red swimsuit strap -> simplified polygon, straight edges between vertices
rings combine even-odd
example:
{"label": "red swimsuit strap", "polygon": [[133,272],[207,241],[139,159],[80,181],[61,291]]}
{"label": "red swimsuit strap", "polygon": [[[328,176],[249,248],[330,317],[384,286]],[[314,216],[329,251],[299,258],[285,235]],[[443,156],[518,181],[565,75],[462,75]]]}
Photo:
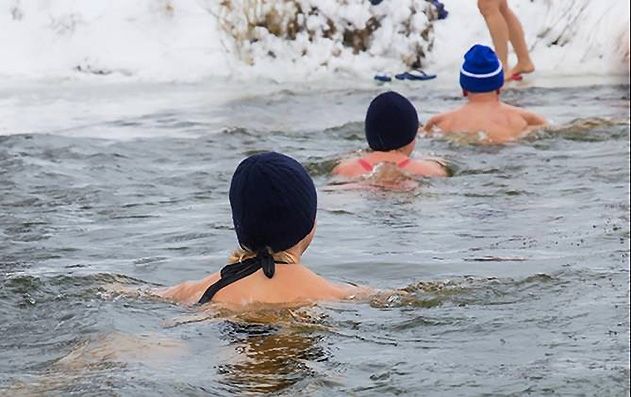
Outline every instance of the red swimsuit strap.
{"label": "red swimsuit strap", "polygon": [[[359,160],[358,158],[358,162],[366,171],[370,172],[374,169],[373,165],[366,160],[362,158],[360,158]],[[408,157],[398,162],[397,165],[400,168],[405,168],[411,161],[412,160]]]}
{"label": "red swimsuit strap", "polygon": [[405,168],[411,161],[411,159],[409,157],[397,163],[397,166],[400,168]]}
{"label": "red swimsuit strap", "polygon": [[366,171],[370,171],[369,172],[373,170],[373,165],[369,163],[369,162],[362,158],[360,158],[359,160],[358,158],[358,162]]}

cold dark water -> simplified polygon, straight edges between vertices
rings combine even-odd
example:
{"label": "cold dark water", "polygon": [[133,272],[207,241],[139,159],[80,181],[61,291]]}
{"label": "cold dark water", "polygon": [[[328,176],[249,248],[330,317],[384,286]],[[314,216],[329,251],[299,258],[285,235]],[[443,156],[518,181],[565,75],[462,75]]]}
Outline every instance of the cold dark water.
{"label": "cold dark water", "polygon": [[[507,101],[542,113],[556,124],[555,130],[504,148],[466,145],[439,139],[421,140],[416,154],[443,156],[454,166],[455,177],[429,181],[413,191],[340,190],[330,185],[327,173],[341,155],[364,147],[361,121],[368,103],[379,88],[299,90],[234,93],[215,87],[179,86],[90,87],[63,85],[0,90],[0,166],[0,395],[237,395],[273,392],[283,395],[554,395],[625,396],[629,391],[629,86],[526,88],[506,92]],[[277,309],[234,315],[219,315],[117,291],[200,278],[220,268],[235,244],[226,192],[233,169],[248,153],[272,149],[292,155],[307,165],[319,189],[318,234],[303,261],[329,279],[365,283],[389,291],[368,302],[328,303],[309,308]],[[402,90],[416,103],[422,119],[459,101],[450,92],[409,87]]]}

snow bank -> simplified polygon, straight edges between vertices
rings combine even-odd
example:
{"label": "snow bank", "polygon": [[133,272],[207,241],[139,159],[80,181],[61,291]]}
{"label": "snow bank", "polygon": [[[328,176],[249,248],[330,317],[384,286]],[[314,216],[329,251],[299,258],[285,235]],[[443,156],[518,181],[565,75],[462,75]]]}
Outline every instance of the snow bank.
{"label": "snow bank", "polygon": [[148,80],[193,80],[209,76],[226,76],[230,74],[228,63],[229,57],[218,38],[217,20],[194,0],[24,0],[0,0],[0,75],[34,78],[60,77],[93,75],[118,77],[127,76]]}
{"label": "snow bank", "polygon": [[426,0],[387,0],[375,6],[364,0],[297,0],[277,1],[255,0],[228,0],[220,4],[218,18],[225,37],[223,41],[233,48],[232,53],[245,64],[255,66],[254,72],[277,70],[279,66],[289,69],[301,79],[316,73],[325,74],[339,72],[347,72],[366,75],[383,68],[421,67],[433,44],[432,22],[435,18],[434,8]]}
{"label": "snow bank", "polygon": [[[335,76],[370,78],[375,71],[399,71],[411,66],[423,66],[439,71],[456,72],[465,49],[475,42],[490,43],[488,32],[473,0],[443,0],[450,15],[446,20],[435,20],[432,6],[423,0],[386,0],[374,7],[366,0],[5,0],[0,0],[0,75],[14,79],[89,78],[155,81],[193,81],[216,78],[229,78],[243,80],[263,78],[278,81],[295,81]],[[539,72],[565,75],[629,73],[629,2],[621,0],[534,0],[530,2],[511,0],[510,4],[521,20]]]}
{"label": "snow bank", "polygon": [[[520,1],[509,1],[510,6],[522,22],[533,60],[539,72],[547,74],[578,75],[587,74],[605,75],[610,74],[626,74],[629,70],[629,2],[620,0],[534,0],[534,2]],[[430,57],[437,69],[457,70],[457,66],[461,61],[461,56],[452,56],[463,54],[474,41],[492,46],[491,39],[483,19],[477,17],[476,0],[444,0],[446,7],[451,11],[450,18],[435,25],[435,48]],[[466,15],[472,16],[466,24],[462,22]]]}

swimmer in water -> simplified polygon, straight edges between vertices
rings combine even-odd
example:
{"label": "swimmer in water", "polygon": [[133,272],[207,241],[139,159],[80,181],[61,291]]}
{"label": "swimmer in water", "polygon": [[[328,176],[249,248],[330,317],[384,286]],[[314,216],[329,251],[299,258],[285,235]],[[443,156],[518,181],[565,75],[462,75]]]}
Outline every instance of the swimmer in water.
{"label": "swimmer in water", "polygon": [[272,151],[248,157],[239,164],[232,178],[229,194],[234,226],[240,246],[232,255],[227,266],[199,281],[186,282],[156,292],[159,296],[186,304],[203,304],[211,301],[231,305],[246,305],[252,303],[305,303],[320,300],[338,300],[352,297],[368,289],[345,284],[333,283],[316,274],[301,264],[301,256],[309,246],[315,234],[317,195],[312,179],[297,161],[287,156]]}
{"label": "swimmer in water", "polygon": [[463,90],[463,94],[467,99],[467,103],[457,109],[437,115],[431,118],[423,128],[424,132],[430,134],[436,130],[446,134],[453,133],[460,133],[477,136],[482,133],[483,143],[502,143],[516,140],[523,137],[535,129],[548,125],[543,117],[523,109],[502,103],[500,99],[500,90],[504,82],[504,75],[500,61],[492,49],[482,45],[474,45],[465,55],[463,64],[460,73],[460,84]]}
{"label": "swimmer in water", "polygon": [[378,165],[386,163],[395,165],[401,171],[412,176],[429,177],[444,177],[449,175],[447,168],[440,160],[417,160],[410,158],[415,146],[419,124],[417,112],[409,100],[396,92],[390,91],[381,94],[374,98],[369,107],[366,115],[364,129],[369,146],[372,151],[361,157],[342,161],[332,170],[332,174],[348,178],[355,178],[371,174]]}

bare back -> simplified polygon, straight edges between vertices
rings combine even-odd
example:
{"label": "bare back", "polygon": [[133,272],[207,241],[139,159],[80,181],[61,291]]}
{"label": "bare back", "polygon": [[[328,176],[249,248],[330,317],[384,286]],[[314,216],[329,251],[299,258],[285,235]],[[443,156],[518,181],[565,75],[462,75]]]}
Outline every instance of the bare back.
{"label": "bare back", "polygon": [[[265,303],[269,304],[299,302],[308,302],[322,300],[338,300],[348,298],[364,290],[363,288],[329,282],[300,264],[277,264],[275,273],[273,278],[266,278],[261,269],[249,276],[235,282],[218,291],[212,301],[232,305],[245,305],[253,303]],[[185,282],[156,292],[158,296],[186,304],[196,304],[208,287],[220,279],[219,273],[215,273],[199,281]]]}
{"label": "bare back", "polygon": [[403,155],[401,158],[388,159],[384,159],[385,155],[378,153],[372,153],[359,159],[355,158],[343,161],[332,170],[332,174],[351,179],[369,175],[381,164],[391,163],[393,167],[401,172],[418,177],[443,177],[450,176],[443,161],[439,159],[431,159],[415,160]]}
{"label": "bare back", "polygon": [[442,133],[455,133],[478,134],[482,133],[481,140],[490,143],[502,143],[516,140],[523,137],[535,128],[546,124],[545,120],[541,117],[525,110],[496,101],[492,102],[470,102],[455,110],[440,114],[430,119],[424,128],[426,132],[431,132],[436,126]]}

